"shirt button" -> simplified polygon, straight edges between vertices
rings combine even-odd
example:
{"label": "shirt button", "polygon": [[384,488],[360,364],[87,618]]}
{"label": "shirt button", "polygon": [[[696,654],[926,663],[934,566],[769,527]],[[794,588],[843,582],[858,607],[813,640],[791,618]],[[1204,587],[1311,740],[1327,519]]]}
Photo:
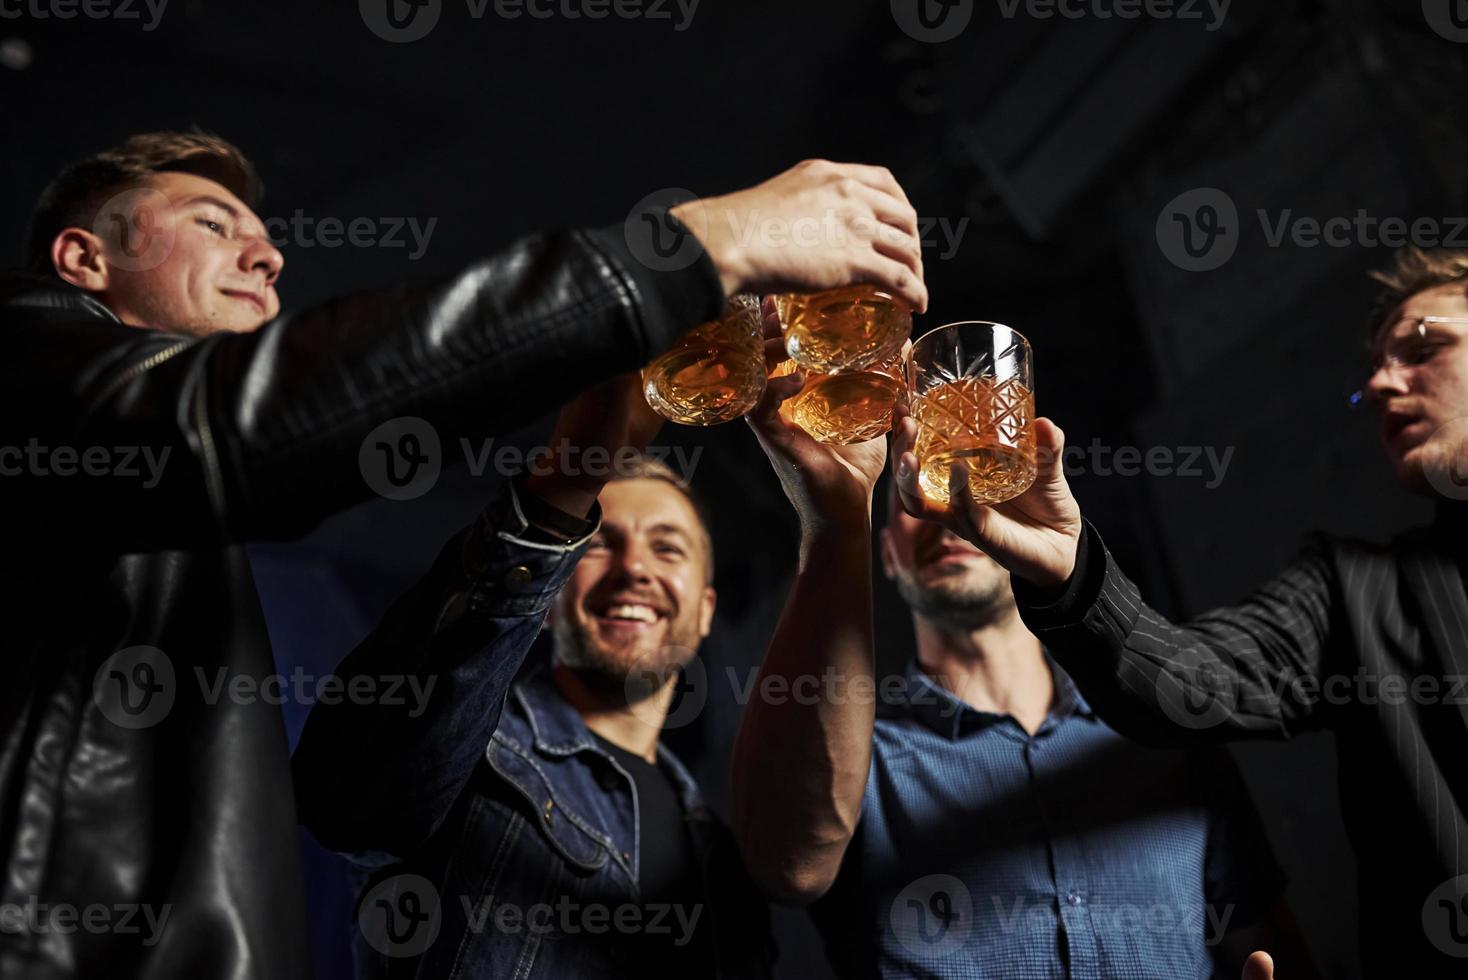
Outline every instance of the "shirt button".
{"label": "shirt button", "polygon": [[532,577],[530,569],[523,565],[517,565],[509,570],[504,579],[505,588],[513,592],[521,591],[529,583]]}
{"label": "shirt button", "polygon": [[1076,906],[1080,904],[1081,900],[1079,895],[1075,892],[1068,892],[1065,897],[1066,903],[1071,906]]}

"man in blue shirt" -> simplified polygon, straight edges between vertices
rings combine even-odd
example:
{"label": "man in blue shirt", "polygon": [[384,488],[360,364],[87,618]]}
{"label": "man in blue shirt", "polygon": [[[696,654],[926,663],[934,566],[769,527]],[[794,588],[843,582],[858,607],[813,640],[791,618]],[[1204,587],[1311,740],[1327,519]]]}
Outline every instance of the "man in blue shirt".
{"label": "man in blue shirt", "polygon": [[[759,690],[805,692],[807,697],[755,698],[746,710],[735,751],[735,827],[750,873],[776,901],[809,905],[840,975],[1027,978],[1204,978],[1236,974],[1277,904],[1282,878],[1227,756],[1146,749],[1123,738],[1101,722],[1019,619],[1007,573],[983,553],[939,525],[916,520],[892,505],[881,537],[883,567],[913,612],[916,653],[902,678],[875,679],[871,614],[870,521],[872,492],[886,452],[881,440],[855,447],[823,447],[777,417],[777,404],[800,386],[796,379],[771,381],[771,391],[750,420],[802,518],[801,568],[762,669]],[[1286,953],[1291,980],[1310,969],[1297,954]],[[1251,976],[1269,976],[1261,955]],[[1279,952],[1285,939],[1270,935],[1266,943]]]}

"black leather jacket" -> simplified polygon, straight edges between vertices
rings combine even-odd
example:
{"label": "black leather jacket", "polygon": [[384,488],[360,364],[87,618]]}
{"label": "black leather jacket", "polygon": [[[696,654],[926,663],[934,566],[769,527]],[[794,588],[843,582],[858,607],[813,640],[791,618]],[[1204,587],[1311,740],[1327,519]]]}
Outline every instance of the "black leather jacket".
{"label": "black leather jacket", "polygon": [[298,537],[325,516],[371,494],[358,462],[365,436],[388,418],[416,415],[433,425],[447,447],[534,419],[588,384],[642,365],[686,328],[717,315],[724,300],[716,272],[704,256],[676,271],[654,271],[636,261],[619,227],[528,238],[439,283],[349,296],[281,317],[252,334],[192,339],[124,326],[98,302],[53,280],[0,276],[0,500],[4,500],[0,586],[5,672],[0,684],[0,977],[256,978],[282,980],[310,975],[287,745],[279,709],[257,697],[236,704],[215,685],[220,673],[259,681],[275,670],[242,541]]}

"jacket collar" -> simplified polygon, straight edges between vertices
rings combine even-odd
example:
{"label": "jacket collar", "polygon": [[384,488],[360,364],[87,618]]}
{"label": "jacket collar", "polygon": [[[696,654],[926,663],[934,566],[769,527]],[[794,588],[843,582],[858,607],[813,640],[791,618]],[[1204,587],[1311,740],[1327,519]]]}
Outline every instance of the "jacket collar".
{"label": "jacket collar", "polygon": [[[556,759],[567,758],[579,752],[588,751],[616,766],[615,760],[603,749],[574,708],[564,697],[551,679],[550,671],[544,666],[536,666],[514,685],[513,694],[529,725],[533,749],[544,755]],[[704,809],[706,805],[696,782],[678,758],[659,740],[657,758],[660,765],[671,778],[685,812],[691,814]]]}
{"label": "jacket collar", "polygon": [[0,274],[0,306],[7,310],[24,310],[28,315],[44,321],[75,321],[79,316],[109,321],[116,324],[121,322],[109,308],[86,292],[53,276],[42,275],[27,271],[7,271]]}

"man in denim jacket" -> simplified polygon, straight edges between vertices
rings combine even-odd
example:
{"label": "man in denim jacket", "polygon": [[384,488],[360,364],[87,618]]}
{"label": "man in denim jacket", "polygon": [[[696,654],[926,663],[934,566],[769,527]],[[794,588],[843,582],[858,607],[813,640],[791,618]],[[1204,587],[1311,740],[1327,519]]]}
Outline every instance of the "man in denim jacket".
{"label": "man in denim jacket", "polygon": [[[401,599],[339,670],[349,690],[355,678],[416,671],[426,708],[344,703],[314,708],[293,762],[302,821],[325,845],[350,857],[360,871],[356,965],[363,977],[472,977],[768,976],[774,953],[766,906],[742,870],[732,836],[704,803],[687,770],[657,740],[681,670],[709,630],[714,610],[711,541],[692,498],[674,472],[636,452],[657,428],[630,381],[587,395],[563,412],[556,441],[574,444],[584,465],[558,452],[543,472],[509,482],[476,523],[450,542],[429,574]],[[553,604],[554,662],[514,676]],[[612,465],[596,468],[588,446],[603,446]],[[496,728],[495,706],[510,691]]]}

